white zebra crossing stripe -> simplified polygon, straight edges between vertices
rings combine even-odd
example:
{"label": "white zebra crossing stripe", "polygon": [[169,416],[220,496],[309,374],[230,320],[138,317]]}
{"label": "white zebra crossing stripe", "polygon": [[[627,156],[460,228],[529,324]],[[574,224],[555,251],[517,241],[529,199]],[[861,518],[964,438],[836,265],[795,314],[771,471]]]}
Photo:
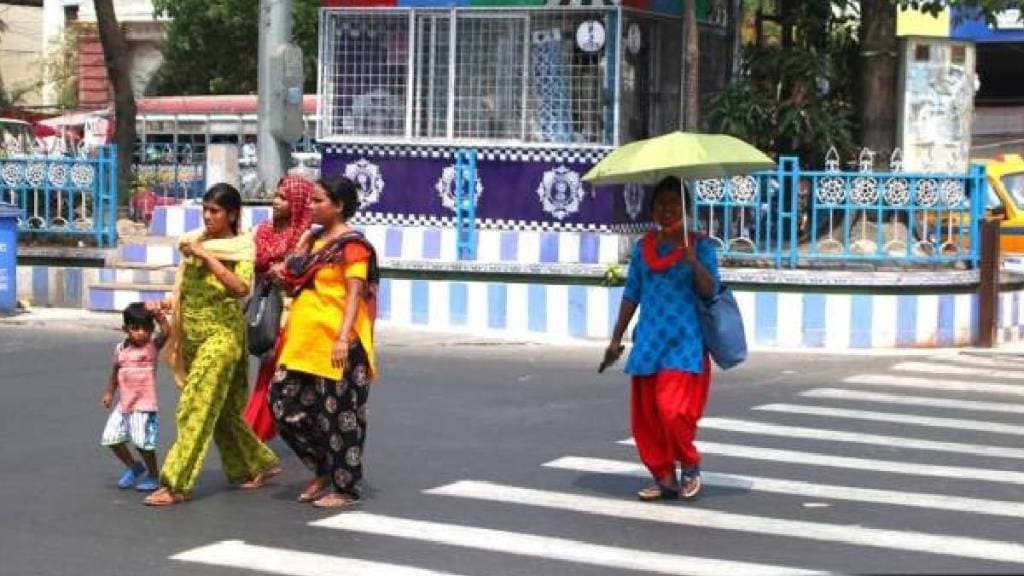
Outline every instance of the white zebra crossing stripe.
{"label": "white zebra crossing stripe", "polygon": [[882,374],[860,374],[845,378],[843,382],[849,384],[918,388],[930,391],[940,391],[963,392],[1024,396],[1024,386],[1011,384],[930,378],[910,377]]}
{"label": "white zebra crossing stripe", "polygon": [[856,401],[915,406],[943,408],[974,411],[1024,414],[1024,404],[1015,404],[1009,403],[966,400],[887,394],[844,389],[823,388],[804,391],[798,395],[804,397],[813,398]]}
{"label": "white zebra crossing stripe", "polygon": [[[742,475],[725,474],[703,471],[701,480],[705,485],[817,498],[854,501],[897,506],[914,507],[1019,518],[1024,518],[1024,503],[942,495],[938,494],[871,489]],[[578,457],[563,457],[542,465],[551,468],[599,474],[623,475],[649,478],[650,474],[644,466],[635,463],[613,460]]]}
{"label": "white zebra crossing stripe", "polygon": [[387,563],[372,562],[363,560],[247,544],[239,540],[226,540],[186,551],[170,557],[172,560],[292,576],[456,576],[452,574]]}
{"label": "white zebra crossing stripe", "polygon": [[430,494],[531,506],[634,520],[639,520],[684,526],[733,531],[851,545],[1024,564],[1024,544],[957,536],[950,536],[918,532],[765,517],[682,506],[655,506],[642,502],[516,487],[493,483],[467,480],[425,491]]}
{"label": "white zebra crossing stripe", "polygon": [[593,544],[579,541],[506,531],[435,522],[406,519],[360,512],[348,512],[310,523],[313,526],[422,541],[481,550],[620,569],[679,575],[707,576],[725,574],[810,574],[815,572],[786,567],[679,555]]}
{"label": "white zebra crossing stripe", "polygon": [[753,407],[753,410],[792,414],[808,415],[879,422],[896,423],[926,427],[934,427],[947,429],[976,431],[1019,436],[1024,435],[1024,426],[974,420],[952,418],[921,416],[906,414],[836,408],[816,406],[798,405],[782,403],[775,403]]}
{"label": "white zebra crossing stripe", "polygon": [[1024,379],[1024,371],[1016,370],[1002,370],[979,367],[962,366],[949,364],[916,362],[904,362],[892,366],[891,370],[911,372],[920,372],[934,374],[968,376],[975,376],[1000,379]]}
{"label": "white zebra crossing stripe", "polygon": [[881,435],[839,431],[827,429],[782,425],[726,418],[706,417],[700,421],[700,428],[780,437],[812,439],[821,441],[840,442],[943,452],[958,453],[1001,458],[1024,459],[1024,449],[996,446],[926,440],[906,437]]}
{"label": "white zebra crossing stripe", "polygon": [[[934,465],[852,457],[836,456],[816,453],[702,441],[697,441],[697,447],[702,453],[719,455],[731,458],[748,459],[793,464],[862,470],[907,475],[975,480],[1024,486],[1024,473],[1011,470],[1003,470]],[[633,439],[620,441],[624,444],[633,444]]]}
{"label": "white zebra crossing stripe", "polygon": [[1011,369],[1019,369],[1024,370],[1024,356],[1019,356],[1019,360],[1015,360],[1007,356],[997,356],[989,357],[966,354],[959,354],[955,356],[947,355],[937,355],[930,357],[931,360],[949,362],[974,366],[979,366],[992,368]]}

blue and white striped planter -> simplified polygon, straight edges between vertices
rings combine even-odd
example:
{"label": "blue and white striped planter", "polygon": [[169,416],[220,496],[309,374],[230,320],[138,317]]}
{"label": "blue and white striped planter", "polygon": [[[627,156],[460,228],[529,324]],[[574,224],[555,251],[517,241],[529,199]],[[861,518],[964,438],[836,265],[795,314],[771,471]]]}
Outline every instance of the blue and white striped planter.
{"label": "blue and white striped planter", "polygon": [[[736,291],[736,297],[742,312],[749,344],[758,348],[880,349],[970,345],[977,328],[977,295],[969,294],[891,295]],[[490,334],[515,338],[539,338],[547,340],[606,339],[611,335],[623,289],[593,286],[416,280],[384,278],[379,289],[379,319],[386,324]],[[164,298],[166,286],[173,282],[173,271],[32,266],[17,267],[18,297],[39,306],[81,308],[118,312],[131,302]],[[1024,340],[1024,290],[999,295],[999,341]]]}
{"label": "blue and white striped planter", "polygon": [[[743,315],[748,342],[754,348],[813,348],[835,350],[880,348],[902,348],[971,345],[977,327],[975,294],[923,295],[878,295],[740,291],[735,294]],[[380,287],[379,314],[382,322],[449,330],[498,333],[513,337],[587,338],[606,339],[611,335],[623,289],[582,286],[384,279]],[[1020,303],[1022,290],[1000,295],[1000,339],[1006,341],[1024,338],[1024,317]]]}
{"label": "blue and white striped planter", "polygon": [[[520,264],[555,263],[609,264],[619,263],[623,249],[629,249],[628,237],[612,233],[588,232],[569,232],[478,230],[476,262]],[[368,224],[358,226],[377,249],[382,258],[401,260],[458,261],[456,229],[449,227],[411,226]],[[151,226],[151,233],[156,236],[179,236],[202,226],[201,208],[189,206],[157,207]],[[125,261],[155,264],[176,263],[172,246],[129,244],[122,248],[122,257]],[[242,229],[249,229],[269,219],[271,210],[266,207],[244,207],[242,214]]]}

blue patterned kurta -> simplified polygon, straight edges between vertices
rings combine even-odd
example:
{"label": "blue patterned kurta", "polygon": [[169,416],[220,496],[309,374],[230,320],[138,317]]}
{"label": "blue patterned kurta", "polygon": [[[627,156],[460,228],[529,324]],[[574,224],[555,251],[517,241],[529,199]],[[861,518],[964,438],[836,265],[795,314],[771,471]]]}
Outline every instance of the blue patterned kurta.
{"label": "blue patterned kurta", "polygon": [[[697,300],[700,296],[694,290],[692,266],[682,261],[662,274],[653,273],[642,257],[641,239],[633,248],[623,298],[639,305],[639,316],[634,334],[633,347],[625,366],[625,372],[632,375],[651,375],[663,370],[671,370],[698,373],[702,372],[705,351],[698,317]],[[714,279],[716,291],[719,283],[717,259],[714,243],[705,237],[699,237],[697,244],[697,257]],[[671,245],[662,244],[657,247],[660,256],[670,253]]]}

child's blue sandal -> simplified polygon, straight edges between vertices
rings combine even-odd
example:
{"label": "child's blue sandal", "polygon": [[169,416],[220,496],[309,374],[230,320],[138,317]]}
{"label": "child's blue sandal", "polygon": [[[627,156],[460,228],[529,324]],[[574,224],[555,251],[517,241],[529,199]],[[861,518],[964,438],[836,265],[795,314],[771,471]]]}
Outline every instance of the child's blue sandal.
{"label": "child's blue sandal", "polygon": [[152,492],[158,489],[160,486],[158,479],[154,477],[150,474],[146,472],[135,485],[135,490],[142,492]]}
{"label": "child's blue sandal", "polygon": [[123,489],[127,489],[134,486],[138,477],[145,472],[145,465],[138,463],[131,468],[126,469],[119,479],[117,483],[118,488]]}

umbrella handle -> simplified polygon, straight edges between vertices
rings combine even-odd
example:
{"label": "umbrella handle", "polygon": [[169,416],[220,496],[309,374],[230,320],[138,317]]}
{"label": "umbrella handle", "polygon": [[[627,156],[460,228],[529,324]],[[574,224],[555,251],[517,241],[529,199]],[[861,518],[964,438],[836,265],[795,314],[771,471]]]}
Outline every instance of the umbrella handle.
{"label": "umbrella handle", "polygon": [[686,203],[685,185],[681,185],[680,188],[682,211],[682,226],[684,245],[689,250],[689,240],[687,216],[688,207]]}

